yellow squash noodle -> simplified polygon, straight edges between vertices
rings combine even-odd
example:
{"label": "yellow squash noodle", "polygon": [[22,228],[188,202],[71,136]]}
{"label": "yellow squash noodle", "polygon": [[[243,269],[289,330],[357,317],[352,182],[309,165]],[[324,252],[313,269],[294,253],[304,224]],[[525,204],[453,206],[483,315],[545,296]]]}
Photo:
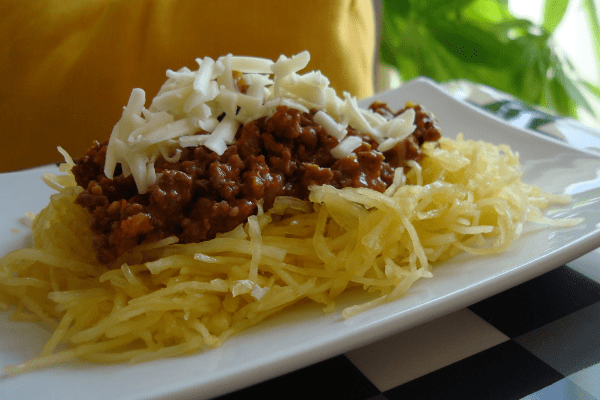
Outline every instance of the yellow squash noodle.
{"label": "yellow squash noodle", "polygon": [[[313,187],[309,202],[281,196],[269,212],[260,212],[232,231],[200,244],[178,244],[175,237],[151,244],[143,244],[120,257],[110,268],[94,260],[88,213],[73,202],[80,190],[68,172],[72,160],[62,166],[66,174],[46,179],[59,190],[33,223],[34,247],[14,251],[0,260],[0,304],[6,309],[13,304],[12,320],[43,321],[54,325],[54,332],[39,356],[20,365],[5,368],[8,374],[17,374],[76,358],[100,362],[138,362],[190,353],[221,345],[227,338],[304,299],[322,304],[325,311],[333,310],[337,296],[354,286],[378,294],[374,300],[343,309],[344,318],[405,295],[415,280],[432,277],[432,266],[465,251],[480,255],[504,251],[519,237],[525,223],[533,222],[566,226],[579,220],[551,220],[540,211],[552,204],[569,202],[568,195],[550,195],[522,182],[518,156],[507,147],[466,140],[460,134],[456,140],[442,138],[438,144],[426,143],[422,149],[426,156],[420,164],[412,162],[406,173],[399,168],[392,185],[384,194],[365,188],[336,189],[330,186]],[[63,343],[69,344],[66,350],[56,350]]]}

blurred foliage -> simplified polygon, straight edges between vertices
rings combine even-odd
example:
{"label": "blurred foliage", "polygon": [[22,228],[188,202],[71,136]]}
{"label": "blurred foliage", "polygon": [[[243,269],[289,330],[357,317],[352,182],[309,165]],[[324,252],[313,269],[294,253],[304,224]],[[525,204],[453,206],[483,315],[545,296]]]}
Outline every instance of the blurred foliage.
{"label": "blurred foliage", "polygon": [[[440,83],[455,79],[465,79],[491,86],[508,93],[530,104],[539,105],[563,115],[575,116],[578,105],[595,114],[581,91],[586,90],[600,98],[600,89],[596,84],[585,82],[578,78],[570,61],[555,49],[552,40],[552,34],[564,16],[569,0],[545,0],[543,22],[540,27],[527,20],[517,18],[509,12],[507,0],[383,0],[382,28],[380,58],[382,62],[396,68],[404,81],[420,76],[427,76]],[[596,54],[600,57],[600,28],[595,11],[594,0],[583,0],[592,31]]]}

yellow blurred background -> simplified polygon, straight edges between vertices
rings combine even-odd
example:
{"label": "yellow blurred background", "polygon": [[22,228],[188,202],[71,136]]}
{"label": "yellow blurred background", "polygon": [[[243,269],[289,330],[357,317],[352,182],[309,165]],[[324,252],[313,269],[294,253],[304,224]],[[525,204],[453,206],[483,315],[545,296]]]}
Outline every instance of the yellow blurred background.
{"label": "yellow blurred background", "polygon": [[82,0],[78,1],[50,0],[27,1],[4,0],[0,6],[0,72],[3,81],[0,91],[0,172],[12,171],[63,160],[56,148],[62,146],[74,157],[82,156],[94,140],[106,140],[118,119],[133,87],[145,89],[149,102],[166,79],[165,70],[186,67],[197,70],[196,58],[208,56],[215,58],[228,53],[277,59],[281,53],[290,56],[307,49],[311,54],[311,62],[306,70],[321,70],[339,94],[348,91],[360,98],[373,95],[373,66],[376,49],[375,14],[371,1],[359,0],[285,2],[274,0],[249,1],[235,0],[226,2],[182,0]]}

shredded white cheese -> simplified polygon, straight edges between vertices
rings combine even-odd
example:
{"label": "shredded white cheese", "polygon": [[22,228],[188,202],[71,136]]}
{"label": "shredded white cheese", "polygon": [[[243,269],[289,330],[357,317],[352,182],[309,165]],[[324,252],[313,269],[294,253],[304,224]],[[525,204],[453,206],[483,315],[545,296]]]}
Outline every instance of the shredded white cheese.
{"label": "shredded white cheese", "polygon": [[314,117],[314,121],[324,127],[330,135],[341,141],[345,137],[347,133],[347,129],[348,125],[346,124],[337,123],[330,115],[322,111],[318,111]]}
{"label": "shredded white cheese", "polygon": [[[147,110],[145,106],[145,92],[141,89],[134,89],[120,119],[114,127],[108,145],[104,172],[107,177],[112,178],[117,164],[121,164],[123,173],[134,177],[139,193],[144,193],[157,181],[153,163],[161,156],[175,163],[181,155],[181,148],[203,145],[221,156],[232,142],[240,125],[259,118],[272,116],[280,104],[306,113],[312,108],[319,109],[314,118],[332,136],[341,142],[331,151],[335,158],[348,157],[363,141],[357,136],[346,137],[349,125],[361,133],[370,134],[378,143],[378,151],[386,151],[414,132],[414,110],[410,109],[390,121],[373,111],[359,108],[356,98],[345,92],[341,99],[329,85],[329,79],[317,71],[299,74],[309,63],[310,55],[307,50],[289,58],[283,55],[275,62],[262,58],[227,55],[214,60],[209,57],[197,59],[198,71],[183,68],[177,71],[167,70],[167,79]],[[240,72],[247,87],[246,93],[240,93],[236,88],[232,71]]]}
{"label": "shredded white cheese", "polygon": [[359,147],[362,143],[362,139],[357,136],[348,136],[341,141],[338,145],[331,150],[333,156],[338,159],[344,158],[350,156],[353,151]]}

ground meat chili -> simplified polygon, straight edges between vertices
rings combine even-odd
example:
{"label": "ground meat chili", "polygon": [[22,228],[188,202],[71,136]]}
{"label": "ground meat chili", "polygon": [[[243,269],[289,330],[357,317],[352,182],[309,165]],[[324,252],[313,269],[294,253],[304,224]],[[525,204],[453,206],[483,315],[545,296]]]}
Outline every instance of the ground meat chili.
{"label": "ground meat chili", "polygon": [[[405,166],[408,160],[420,161],[422,157],[420,146],[426,141],[436,141],[441,137],[435,119],[418,105],[406,105],[415,109],[415,132],[394,148],[383,153],[376,151],[377,143],[368,135],[362,135],[363,143],[350,157],[335,159],[330,152],[339,142],[312,119],[317,110],[306,113],[283,106],[279,106],[271,118],[264,117],[241,126],[237,133],[235,142],[220,156],[203,146],[182,149],[181,157],[176,163],[160,159],[155,162],[157,180],[145,194],[139,194],[132,176],[124,176],[118,165],[112,180],[103,173],[108,142],[94,144],[83,157],[79,158],[72,170],[78,185],[86,189],[76,198],[76,203],[86,208],[92,214],[91,229],[94,234],[93,248],[100,263],[108,264],[116,260],[118,256],[141,243],[149,243],[171,236],[178,236],[180,243],[201,242],[233,229],[258,211],[258,202],[262,199],[265,212],[273,205],[275,197],[281,195],[307,199],[310,186],[328,184],[337,188],[348,187],[367,187],[381,192],[392,183],[395,168]],[[386,117],[398,116],[404,109],[394,113],[384,103],[374,103],[370,109]],[[348,135],[358,134],[350,127]]]}

